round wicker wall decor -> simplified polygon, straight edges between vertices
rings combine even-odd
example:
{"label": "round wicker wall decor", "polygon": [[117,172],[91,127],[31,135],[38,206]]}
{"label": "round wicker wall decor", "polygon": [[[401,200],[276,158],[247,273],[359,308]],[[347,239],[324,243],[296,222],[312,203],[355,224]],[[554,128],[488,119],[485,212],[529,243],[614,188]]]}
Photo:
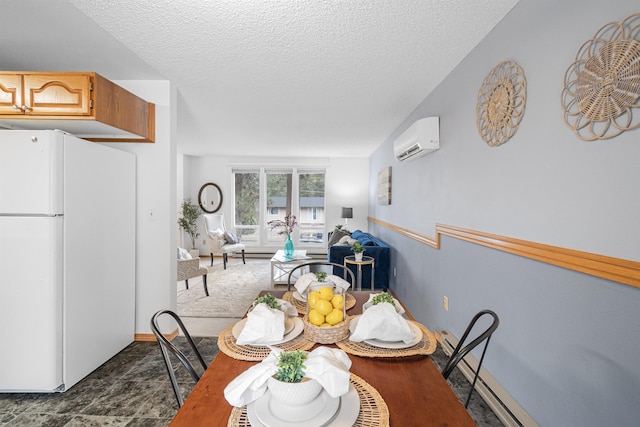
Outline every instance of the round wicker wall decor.
{"label": "round wicker wall decor", "polygon": [[[597,31],[594,37],[583,44],[577,53],[575,61],[567,69],[564,79],[564,89],[561,97],[565,122],[580,139],[587,140],[609,139],[617,136],[623,132],[640,126],[640,114],[637,110],[640,106],[640,14],[634,14],[622,21],[607,24]],[[636,118],[633,114],[635,109]]]}
{"label": "round wicker wall decor", "polygon": [[526,99],[526,83],[522,69],[515,61],[503,61],[493,68],[483,81],[479,90],[476,108],[476,120],[478,131],[483,140],[490,146],[498,146],[508,141],[516,132],[523,115]]}

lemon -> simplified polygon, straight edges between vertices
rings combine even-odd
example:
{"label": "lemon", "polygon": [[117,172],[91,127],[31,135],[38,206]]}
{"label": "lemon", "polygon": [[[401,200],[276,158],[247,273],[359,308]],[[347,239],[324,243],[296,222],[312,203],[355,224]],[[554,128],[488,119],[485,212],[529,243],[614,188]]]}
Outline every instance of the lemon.
{"label": "lemon", "polygon": [[323,327],[326,327],[333,326],[329,323],[326,322],[321,325],[319,326]]}
{"label": "lemon", "polygon": [[316,291],[312,291],[308,294],[307,299],[308,303],[311,308],[315,308],[317,300],[320,299],[320,294]]}
{"label": "lemon", "polygon": [[334,325],[340,323],[344,318],[343,312],[341,309],[335,308],[325,317],[326,322],[332,325]]}
{"label": "lemon", "polygon": [[333,291],[333,289],[329,287],[323,287],[318,290],[318,291],[322,300],[330,301],[333,297],[334,296]]}
{"label": "lemon", "polygon": [[344,297],[341,295],[334,295],[334,296],[331,301],[331,302],[334,308],[338,309],[342,309],[344,306]]}
{"label": "lemon", "polygon": [[328,301],[321,299],[316,302],[316,304],[315,311],[319,314],[323,316],[325,316],[333,311],[333,306],[330,301]]}
{"label": "lemon", "polygon": [[320,314],[314,309],[311,309],[308,315],[309,321],[309,322],[313,324],[318,326],[322,325],[325,321],[325,316]]}

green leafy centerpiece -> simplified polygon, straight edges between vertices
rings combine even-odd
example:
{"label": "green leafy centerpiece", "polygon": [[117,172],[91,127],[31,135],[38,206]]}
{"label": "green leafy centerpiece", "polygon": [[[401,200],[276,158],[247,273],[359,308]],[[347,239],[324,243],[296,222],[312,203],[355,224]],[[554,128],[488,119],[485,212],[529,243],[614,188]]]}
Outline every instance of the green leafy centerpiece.
{"label": "green leafy centerpiece", "polygon": [[269,307],[273,309],[278,309],[278,303],[276,298],[270,294],[266,294],[266,295],[261,296],[254,301],[253,306],[254,307],[261,303],[265,304]]}
{"label": "green leafy centerpiece", "polygon": [[371,301],[373,306],[383,302],[387,302],[395,306],[395,299],[387,292],[383,292],[379,294],[378,294],[373,297]]}
{"label": "green leafy centerpiece", "polygon": [[316,272],[318,273],[314,273],[318,282],[325,282],[327,278],[327,273],[325,272]]}
{"label": "green leafy centerpiece", "polygon": [[304,370],[305,368],[304,363],[307,357],[307,353],[299,350],[291,352],[281,352],[277,366],[279,368],[275,376],[277,380],[292,383],[297,383],[301,382],[304,376]]}
{"label": "green leafy centerpiece", "polygon": [[363,312],[375,305],[382,303],[387,302],[394,306],[398,314],[402,314],[406,311],[404,309],[390,293],[384,290],[383,292],[370,296],[369,300],[363,305]]}

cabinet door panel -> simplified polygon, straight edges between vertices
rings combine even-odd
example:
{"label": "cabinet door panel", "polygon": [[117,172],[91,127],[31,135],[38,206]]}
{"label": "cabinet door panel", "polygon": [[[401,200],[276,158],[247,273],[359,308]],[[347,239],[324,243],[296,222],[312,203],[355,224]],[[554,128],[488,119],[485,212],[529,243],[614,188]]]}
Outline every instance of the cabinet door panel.
{"label": "cabinet door panel", "polygon": [[21,107],[22,103],[22,77],[19,75],[13,74],[0,74],[0,114],[13,114],[20,115],[24,113],[20,108],[16,108],[13,106]]}
{"label": "cabinet door panel", "polygon": [[50,115],[90,115],[90,75],[60,74],[55,76],[31,74],[24,76],[25,105],[29,108],[25,114]]}

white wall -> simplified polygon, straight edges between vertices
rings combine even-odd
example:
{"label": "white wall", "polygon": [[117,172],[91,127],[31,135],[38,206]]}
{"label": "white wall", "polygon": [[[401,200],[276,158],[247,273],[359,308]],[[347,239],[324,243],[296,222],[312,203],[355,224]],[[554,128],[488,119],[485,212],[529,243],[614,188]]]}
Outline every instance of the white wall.
{"label": "white wall", "polygon": [[[578,49],[609,21],[620,21],[639,10],[637,0],[522,0],[407,119],[371,158],[370,216],[434,237],[436,222],[640,262],[640,209],[638,161],[640,154],[640,129],[631,130],[609,141],[583,142],[564,123],[560,99],[565,71],[575,59]],[[640,289],[444,236],[439,251],[374,224],[369,227],[392,247],[392,264],[399,272],[390,285],[407,305],[413,315],[431,329],[446,330],[460,337],[472,315],[485,308],[494,309],[502,320],[490,344],[484,366],[541,426],[636,426],[640,417],[640,366],[637,362]],[[483,79],[500,61],[513,59],[523,68],[527,84],[527,98],[524,116],[515,137],[500,147],[490,147],[481,140],[476,127],[476,98]],[[440,151],[411,162],[396,163],[392,151],[392,140],[418,118],[440,116]],[[377,205],[374,199],[377,170],[393,164],[393,204],[388,206]],[[449,311],[442,307],[445,294],[449,299]]]}
{"label": "white wall", "polygon": [[[326,167],[325,185],[326,191],[326,232],[331,231],[336,224],[345,224],[341,216],[341,207],[354,207],[354,218],[348,221],[349,229],[353,231],[357,229],[367,231],[368,187],[369,163],[368,158],[343,158],[315,159],[297,158],[293,159],[283,158],[245,157],[200,157],[184,156],[184,197],[189,198],[196,203],[199,190],[202,185],[209,182],[214,182],[221,187],[223,195],[223,202],[220,212],[224,214],[227,219],[232,217],[232,190],[231,167],[240,165],[273,166]],[[203,219],[199,223],[200,236],[197,243],[202,254],[209,254],[205,240]],[[227,227],[232,224],[226,219]],[[319,249],[326,252],[326,248]]]}
{"label": "white wall", "polygon": [[[176,164],[177,168],[176,173],[176,185],[177,183],[176,192],[176,208],[177,216],[179,219],[181,212],[181,205],[184,198],[184,169],[185,155],[178,153],[176,157]],[[190,247],[190,240],[188,235],[182,231],[179,225],[176,224],[177,236],[177,246],[180,247],[186,248]],[[192,202],[197,203],[197,199],[192,199]]]}
{"label": "white wall", "polygon": [[146,100],[156,104],[156,143],[118,143],[109,145],[115,148],[135,153],[137,158],[137,176],[136,180],[137,200],[136,302],[136,334],[151,334],[149,323],[151,316],[160,309],[176,307],[176,221],[176,126],[176,95],[175,90],[168,81],[115,81],[115,83]]}

